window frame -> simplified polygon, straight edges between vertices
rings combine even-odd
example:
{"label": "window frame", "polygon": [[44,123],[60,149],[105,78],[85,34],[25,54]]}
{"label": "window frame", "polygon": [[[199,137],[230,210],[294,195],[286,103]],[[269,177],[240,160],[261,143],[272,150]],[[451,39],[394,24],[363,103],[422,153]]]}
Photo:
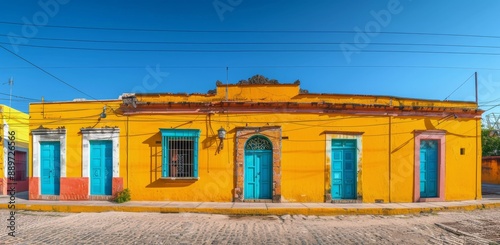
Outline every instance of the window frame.
{"label": "window frame", "polygon": [[[200,134],[201,130],[197,129],[160,129],[161,134],[162,158],[162,165],[161,178],[174,180],[175,179],[198,179],[198,167],[199,163],[198,160],[199,142]],[[193,154],[192,158],[193,160],[193,171],[192,176],[188,177],[170,177],[169,161],[170,151],[169,152],[168,139],[171,138],[178,138],[192,138],[193,142]]]}

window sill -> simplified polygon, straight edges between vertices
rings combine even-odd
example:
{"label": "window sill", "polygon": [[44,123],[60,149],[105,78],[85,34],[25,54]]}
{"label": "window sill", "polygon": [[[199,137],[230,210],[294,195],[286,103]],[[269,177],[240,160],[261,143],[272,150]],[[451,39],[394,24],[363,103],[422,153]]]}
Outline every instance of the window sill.
{"label": "window sill", "polygon": [[199,177],[162,177],[160,178],[164,180],[177,181],[191,181],[189,180],[194,181],[199,180]]}

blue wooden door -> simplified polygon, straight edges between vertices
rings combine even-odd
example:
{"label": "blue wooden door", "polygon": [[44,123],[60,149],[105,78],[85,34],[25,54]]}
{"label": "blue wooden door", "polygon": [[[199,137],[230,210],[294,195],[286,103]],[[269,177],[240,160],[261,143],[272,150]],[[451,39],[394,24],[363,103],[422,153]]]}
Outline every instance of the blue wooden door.
{"label": "blue wooden door", "polygon": [[420,149],[420,197],[437,197],[438,183],[438,140],[421,140]]}
{"label": "blue wooden door", "polygon": [[244,181],[245,179],[244,195],[245,199],[272,199],[272,151],[268,150],[246,150],[245,153],[245,168]]}
{"label": "blue wooden door", "polygon": [[90,141],[90,168],[91,176],[90,180],[91,190],[91,195],[112,195],[112,141]]}
{"label": "blue wooden door", "polygon": [[356,152],[356,140],[332,140],[331,173],[331,191],[332,199],[355,199],[356,197],[357,167]]}
{"label": "blue wooden door", "polygon": [[60,191],[60,142],[40,142],[41,158],[41,195],[59,195]]}

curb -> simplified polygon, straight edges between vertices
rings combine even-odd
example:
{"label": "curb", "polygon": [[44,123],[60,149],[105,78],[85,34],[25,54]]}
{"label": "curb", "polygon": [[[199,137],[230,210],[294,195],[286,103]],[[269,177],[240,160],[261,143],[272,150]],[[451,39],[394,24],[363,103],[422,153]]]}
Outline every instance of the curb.
{"label": "curb", "polygon": [[[16,204],[16,210],[51,212],[84,213],[113,212],[141,212],[164,213],[199,213],[212,214],[235,215],[313,215],[321,216],[336,215],[396,215],[459,211],[469,211],[481,209],[485,209],[500,208],[500,202],[498,203],[493,203],[439,207],[405,208],[355,208],[338,208],[334,207],[328,208],[258,208],[199,208],[165,207],[108,205],[57,205],[35,204]],[[0,204],[0,209],[8,209],[8,204]]]}

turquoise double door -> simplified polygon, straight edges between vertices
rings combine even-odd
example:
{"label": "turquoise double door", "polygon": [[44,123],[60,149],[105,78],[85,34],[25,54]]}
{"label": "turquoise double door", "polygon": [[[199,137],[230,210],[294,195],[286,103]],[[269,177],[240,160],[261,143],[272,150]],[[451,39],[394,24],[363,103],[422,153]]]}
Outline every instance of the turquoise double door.
{"label": "turquoise double door", "polygon": [[437,197],[438,195],[438,140],[421,140],[420,147],[420,197],[423,198]]}
{"label": "turquoise double door", "polygon": [[90,141],[90,195],[112,195],[112,141]]}
{"label": "turquoise double door", "polygon": [[331,157],[331,191],[332,199],[356,199],[357,169],[356,140],[345,140],[332,140]]}
{"label": "turquoise double door", "polygon": [[[111,195],[112,191],[112,141],[90,141],[90,195]],[[41,195],[60,195],[60,143],[58,142],[40,142],[41,158]]]}
{"label": "turquoise double door", "polygon": [[245,150],[245,167],[244,178],[245,182],[244,193],[244,199],[272,199],[272,150]]}

